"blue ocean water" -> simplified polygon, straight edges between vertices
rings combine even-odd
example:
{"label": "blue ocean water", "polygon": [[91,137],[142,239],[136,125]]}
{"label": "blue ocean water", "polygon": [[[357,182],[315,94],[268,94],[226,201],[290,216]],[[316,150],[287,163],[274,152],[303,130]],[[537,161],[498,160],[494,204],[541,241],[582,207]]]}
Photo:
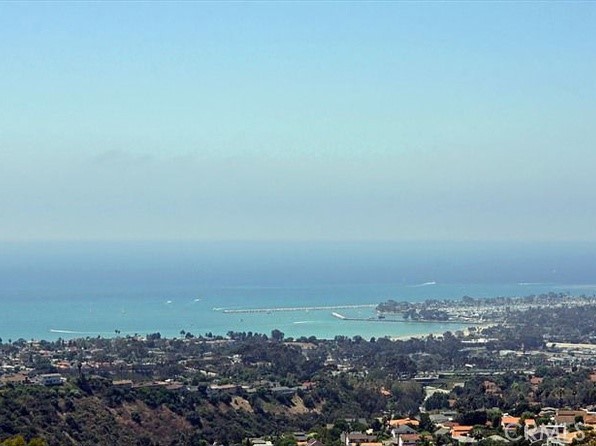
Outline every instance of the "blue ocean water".
{"label": "blue ocean water", "polygon": [[[518,296],[552,291],[593,295],[596,291],[596,244],[574,243],[545,244],[517,243],[235,243],[134,242],[118,243],[95,242],[48,243],[0,243],[0,338],[50,339],[86,336],[114,336],[118,329],[122,335],[158,332],[165,336],[180,336],[180,332],[224,334],[231,330],[267,333],[276,328],[293,337],[308,336],[331,338],[337,335],[372,337],[416,335],[462,328],[456,325],[351,321],[334,318],[331,310],[251,313],[224,313],[224,309],[375,304],[388,299],[418,301],[429,298],[452,299],[467,295],[475,297]],[[372,308],[336,310],[347,316],[364,317],[375,316]]]}

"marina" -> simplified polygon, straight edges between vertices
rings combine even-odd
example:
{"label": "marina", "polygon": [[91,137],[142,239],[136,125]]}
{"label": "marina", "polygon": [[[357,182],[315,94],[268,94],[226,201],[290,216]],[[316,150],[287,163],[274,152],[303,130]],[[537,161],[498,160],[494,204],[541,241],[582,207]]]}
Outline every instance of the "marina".
{"label": "marina", "polygon": [[419,319],[411,320],[390,318],[380,317],[375,318],[373,317],[366,318],[358,317],[348,317],[336,312],[331,312],[332,316],[338,319],[346,321],[376,322],[406,323],[422,323],[445,324],[462,324],[479,325],[484,323],[480,321],[460,320],[429,320]]}

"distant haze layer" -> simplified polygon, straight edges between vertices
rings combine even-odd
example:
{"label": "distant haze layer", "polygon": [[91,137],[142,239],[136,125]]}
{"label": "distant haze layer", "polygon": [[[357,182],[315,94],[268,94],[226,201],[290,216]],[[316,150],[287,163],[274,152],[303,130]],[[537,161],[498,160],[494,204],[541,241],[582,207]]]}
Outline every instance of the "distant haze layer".
{"label": "distant haze layer", "polygon": [[0,38],[2,101],[0,119],[0,240],[318,240],[530,240],[547,241],[596,240],[596,150],[596,26],[596,2],[93,2],[81,3],[5,2],[0,4]]}

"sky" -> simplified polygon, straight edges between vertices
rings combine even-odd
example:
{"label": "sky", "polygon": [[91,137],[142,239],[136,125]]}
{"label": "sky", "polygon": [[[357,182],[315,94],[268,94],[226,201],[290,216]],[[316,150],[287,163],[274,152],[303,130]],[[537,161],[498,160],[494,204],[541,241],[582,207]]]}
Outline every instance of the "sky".
{"label": "sky", "polygon": [[596,240],[596,4],[591,2],[88,2],[0,3],[0,240],[290,240],[294,241],[381,240],[538,240],[543,241]]}

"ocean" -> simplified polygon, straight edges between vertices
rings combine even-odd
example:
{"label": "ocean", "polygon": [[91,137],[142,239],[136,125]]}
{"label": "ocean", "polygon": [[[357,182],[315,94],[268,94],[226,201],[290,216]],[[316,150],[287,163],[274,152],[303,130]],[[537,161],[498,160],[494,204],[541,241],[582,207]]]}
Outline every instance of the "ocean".
{"label": "ocean", "polygon": [[0,244],[0,339],[47,339],[144,334],[158,332],[167,337],[179,337],[182,330],[195,334],[225,335],[229,331],[248,331],[268,334],[275,328],[292,337],[332,338],[337,335],[370,337],[419,335],[457,330],[465,326],[436,323],[423,324],[341,320],[331,315],[334,311],[346,316],[364,318],[376,315],[373,308],[330,309],[249,313],[225,313],[225,309],[338,306],[376,304],[387,299],[414,301],[429,299],[456,299],[466,295],[474,297],[519,296],[549,292],[593,295],[596,291],[596,243],[476,243],[418,242],[396,243],[368,242],[355,243],[191,242],[6,242]]}

